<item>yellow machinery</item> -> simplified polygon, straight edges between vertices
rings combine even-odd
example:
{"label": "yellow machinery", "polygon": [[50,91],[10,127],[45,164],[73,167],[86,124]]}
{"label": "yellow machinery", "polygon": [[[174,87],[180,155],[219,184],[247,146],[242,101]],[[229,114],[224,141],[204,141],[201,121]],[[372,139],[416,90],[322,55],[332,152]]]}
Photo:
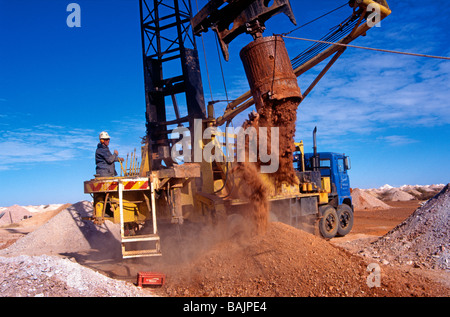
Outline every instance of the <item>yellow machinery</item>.
{"label": "yellow machinery", "polygon": [[[264,22],[276,13],[284,13],[295,23],[289,0],[277,0],[269,9],[262,0],[246,1],[247,6],[242,6],[243,0],[229,2],[223,1],[210,1],[195,17],[182,11],[179,1],[175,0],[174,13],[167,13],[167,20],[173,16],[182,17],[164,26],[160,24],[166,19],[157,7],[152,8],[145,0],[140,0],[144,63],[144,73],[146,82],[147,134],[141,150],[141,163],[123,171],[123,176],[96,178],[84,182],[84,192],[93,196],[94,204],[94,221],[100,224],[107,220],[121,224],[122,252],[124,258],[161,255],[158,223],[164,220],[181,225],[185,221],[219,223],[232,213],[247,213],[252,198],[242,192],[249,189],[244,179],[234,172],[240,163],[236,159],[236,150],[230,157],[228,152],[239,146],[237,133],[224,133],[218,128],[228,123],[238,114],[255,104],[258,114],[263,114],[268,104],[281,104],[292,101],[296,108],[345,49],[345,45],[362,35],[373,26],[371,20],[366,20],[369,14],[368,8],[377,7],[380,21],[391,13],[385,0],[353,0],[348,2],[353,10],[351,18],[346,22],[351,28],[336,45],[331,45],[294,68],[289,59],[281,36],[263,37]],[[177,39],[185,38],[179,27],[181,23],[188,23],[196,36],[212,27],[216,33],[224,55],[228,59],[228,45],[239,33],[248,32],[255,39],[240,52],[251,90],[228,104],[224,113],[217,118],[214,113],[214,102],[205,107],[200,90],[198,60],[195,45],[190,49],[186,43],[178,42],[180,54],[175,57],[166,57],[174,50],[172,46],[163,53],[159,45],[155,54],[149,54],[150,46],[146,44],[149,32],[154,32],[156,38],[171,27],[176,27]],[[259,175],[268,193],[267,199],[273,213],[280,205],[288,222],[303,216],[314,215],[320,221],[324,221],[323,207],[337,209],[328,201],[333,188],[329,177],[296,177],[295,182],[275,182],[270,172]],[[297,83],[297,77],[334,54],[334,56],[308,89],[302,94]],[[161,77],[164,63],[180,57],[184,75],[168,79]],[[187,114],[184,118],[180,113],[176,95],[185,91],[187,98]],[[165,97],[171,97],[176,119],[167,121]],[[305,173],[303,143],[295,143],[295,150],[299,153],[303,168],[300,173]],[[330,223],[337,220],[335,214],[331,213]],[[178,164],[175,158],[181,156],[184,160]],[[213,159],[205,159],[205,153],[211,154]],[[265,165],[255,161],[258,168]],[[234,25],[229,30],[226,25]]]}

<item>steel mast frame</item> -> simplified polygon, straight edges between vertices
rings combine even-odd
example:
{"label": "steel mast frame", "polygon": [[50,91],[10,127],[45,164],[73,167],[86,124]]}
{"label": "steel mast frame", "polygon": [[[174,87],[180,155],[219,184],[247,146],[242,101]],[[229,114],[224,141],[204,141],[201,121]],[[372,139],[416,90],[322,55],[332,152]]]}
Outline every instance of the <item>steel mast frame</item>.
{"label": "steel mast frame", "polygon": [[[169,137],[172,130],[175,126],[183,125],[188,128],[193,127],[193,120],[199,118],[206,119],[206,111],[197,48],[191,25],[192,13],[192,8],[190,0],[140,0],[140,17],[146,106],[146,124],[147,130],[146,143],[148,147],[150,170],[160,168],[163,161],[167,167],[173,164],[169,153],[174,142]],[[177,98],[181,93],[185,98]],[[171,74],[165,74],[169,68]]]}

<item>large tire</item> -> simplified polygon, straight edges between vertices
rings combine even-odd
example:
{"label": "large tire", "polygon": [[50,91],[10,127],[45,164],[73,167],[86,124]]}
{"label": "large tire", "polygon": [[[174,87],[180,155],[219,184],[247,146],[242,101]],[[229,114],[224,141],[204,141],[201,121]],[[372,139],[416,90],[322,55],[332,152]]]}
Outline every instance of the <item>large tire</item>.
{"label": "large tire", "polygon": [[337,234],[338,236],[342,237],[348,234],[352,229],[354,220],[352,208],[349,206],[345,204],[338,206],[337,211],[339,222],[339,224]]}
{"label": "large tire", "polygon": [[320,216],[319,225],[319,231],[322,236],[327,239],[330,239],[336,236],[338,229],[338,216],[335,208],[329,205],[319,207]]}

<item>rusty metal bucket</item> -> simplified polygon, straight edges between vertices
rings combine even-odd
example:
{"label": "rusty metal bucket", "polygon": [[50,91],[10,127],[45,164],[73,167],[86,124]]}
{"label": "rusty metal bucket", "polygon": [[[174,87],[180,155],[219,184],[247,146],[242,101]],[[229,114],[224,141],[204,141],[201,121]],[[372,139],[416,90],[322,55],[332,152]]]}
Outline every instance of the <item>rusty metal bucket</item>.
{"label": "rusty metal bucket", "polygon": [[302,97],[300,89],[297,82],[297,78],[294,73],[290,59],[285,46],[284,40],[279,36],[272,36],[268,37],[261,37],[252,42],[241,50],[240,55],[256,106],[257,110],[263,105],[264,100],[280,100],[288,98],[298,98],[299,103]]}

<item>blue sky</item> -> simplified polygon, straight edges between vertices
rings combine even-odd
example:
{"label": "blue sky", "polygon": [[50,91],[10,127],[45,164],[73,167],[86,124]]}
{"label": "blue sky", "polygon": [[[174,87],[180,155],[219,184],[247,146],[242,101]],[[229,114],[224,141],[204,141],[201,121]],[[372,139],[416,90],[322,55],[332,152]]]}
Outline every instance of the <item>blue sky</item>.
{"label": "blue sky", "polygon": [[[140,147],[140,139],[145,133],[145,112],[138,0],[81,0],[75,1],[53,0],[0,0],[0,206],[75,202],[91,198],[83,192],[83,181],[91,179],[95,171],[94,156],[98,133],[105,129],[112,137],[110,146],[123,156]],[[448,183],[450,174],[448,159],[450,155],[450,61],[397,55],[349,48],[299,107],[296,138],[305,142],[306,149],[312,149],[312,129],[317,125],[319,150],[343,152],[351,156],[352,168],[350,174],[352,187],[369,188],[385,185]],[[392,1],[388,2],[393,14],[353,44],[378,48],[450,57],[448,20],[450,9],[445,1]],[[197,38],[206,100],[226,98],[217,52],[211,31],[204,35],[206,56],[203,52],[201,39]],[[223,63],[228,97],[232,99],[247,91],[248,87],[238,51],[252,39],[247,35],[242,35],[230,44],[230,61]],[[329,0],[310,2],[292,0],[292,6],[299,26],[346,2]],[[318,39],[351,13],[350,8],[344,8],[318,22],[294,32],[292,36]],[[266,23],[266,35],[287,32],[294,28],[286,16],[278,15]],[[81,28],[68,28],[66,6],[72,2],[79,3],[81,10]],[[293,39],[285,39],[291,58],[311,44]],[[321,68],[319,67],[299,77],[299,84],[303,92]],[[233,121],[234,125],[239,126],[247,112]],[[211,91],[207,79],[205,55],[211,80]],[[224,105],[218,103],[215,115],[220,115]]]}

